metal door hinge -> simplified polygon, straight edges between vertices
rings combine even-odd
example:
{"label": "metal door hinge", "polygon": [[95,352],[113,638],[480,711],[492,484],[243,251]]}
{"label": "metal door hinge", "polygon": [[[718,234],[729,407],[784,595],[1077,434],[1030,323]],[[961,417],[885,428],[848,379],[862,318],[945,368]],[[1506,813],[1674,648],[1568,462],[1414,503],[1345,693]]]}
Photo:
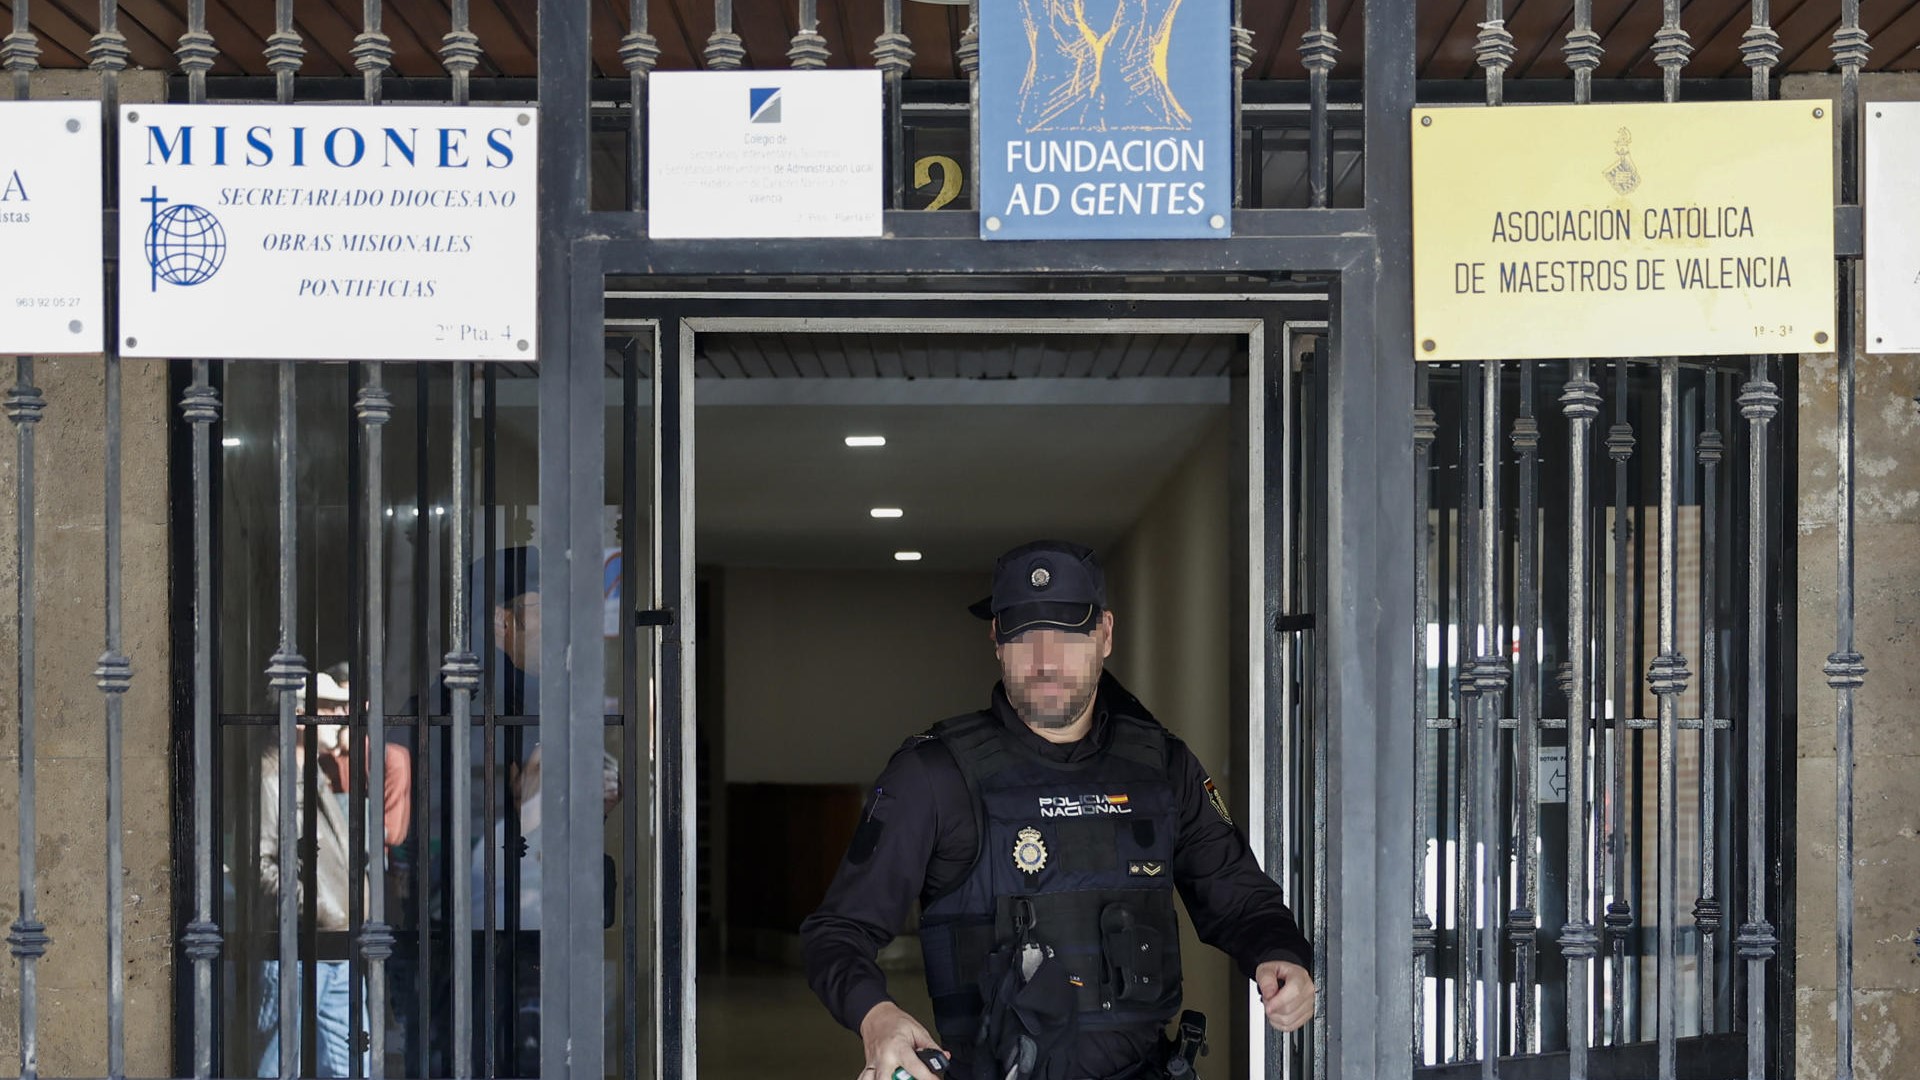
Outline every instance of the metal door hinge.
{"label": "metal door hinge", "polygon": [[675,612],[671,609],[644,609],[635,611],[635,625],[641,627],[656,627],[673,625],[675,621]]}

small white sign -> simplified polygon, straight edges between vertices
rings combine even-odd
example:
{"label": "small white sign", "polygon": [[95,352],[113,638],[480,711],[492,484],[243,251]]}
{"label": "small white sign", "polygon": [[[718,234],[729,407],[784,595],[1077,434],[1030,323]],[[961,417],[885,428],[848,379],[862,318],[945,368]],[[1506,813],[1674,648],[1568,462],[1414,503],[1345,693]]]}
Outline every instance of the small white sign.
{"label": "small white sign", "polygon": [[99,353],[103,346],[103,188],[99,104],[98,100],[0,102],[0,353],[41,354]]}
{"label": "small white sign", "polygon": [[1541,746],[1538,751],[1538,803],[1566,803],[1568,798],[1568,757],[1567,748],[1563,746]]}
{"label": "small white sign", "polygon": [[530,360],[536,356],[537,192],[537,116],[533,107],[468,107],[141,105],[122,107],[120,124],[120,345],[126,356],[285,359],[450,360]]}
{"label": "small white sign", "polygon": [[650,77],[648,233],[658,239],[876,237],[882,234],[882,83],[878,71],[659,72]]}
{"label": "small white sign", "polygon": [[1920,353],[1920,102],[1867,104],[1865,151],[1865,267],[1867,353]]}

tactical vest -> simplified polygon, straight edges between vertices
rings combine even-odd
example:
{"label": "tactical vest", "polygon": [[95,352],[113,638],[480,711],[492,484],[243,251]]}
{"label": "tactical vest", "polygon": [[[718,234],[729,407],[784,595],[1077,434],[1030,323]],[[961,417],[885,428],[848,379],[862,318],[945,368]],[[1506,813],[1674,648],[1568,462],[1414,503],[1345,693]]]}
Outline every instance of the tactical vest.
{"label": "tactical vest", "polygon": [[1178,1011],[1181,971],[1172,861],[1180,821],[1169,777],[1169,735],[1155,723],[1115,714],[1106,750],[1081,762],[1051,762],[1020,745],[993,714],[977,713],[944,721],[932,730],[954,756],[974,798],[979,845],[969,875],[923,906],[920,935],[936,1025],[949,1047],[983,1040],[982,1020],[994,1016],[1023,942],[1036,943],[1057,963],[1048,977],[1065,976],[1064,1011],[1079,1028],[1161,1027]]}

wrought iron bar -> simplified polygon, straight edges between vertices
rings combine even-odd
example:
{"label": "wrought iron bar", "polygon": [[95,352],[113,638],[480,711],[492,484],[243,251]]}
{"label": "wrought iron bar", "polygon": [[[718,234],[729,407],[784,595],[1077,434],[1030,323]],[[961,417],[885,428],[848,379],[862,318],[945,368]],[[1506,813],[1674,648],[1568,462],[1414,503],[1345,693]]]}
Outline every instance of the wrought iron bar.
{"label": "wrought iron bar", "polygon": [[[437,868],[432,844],[432,793],[438,790],[433,747],[433,723],[439,704],[428,634],[415,633],[412,641],[415,709],[414,804],[410,820],[421,823],[418,841],[419,862],[416,872],[422,884],[430,881]],[[431,551],[431,472],[428,440],[431,428],[431,379],[428,364],[413,365],[414,501],[412,524],[412,550],[417,553]],[[437,985],[431,929],[436,898],[430,888],[420,887],[413,892],[415,1015],[423,1019],[435,1015],[433,988]],[[412,626],[430,626],[428,574],[414,573],[410,601]],[[409,1040],[409,1051],[417,1054],[414,1070],[417,1076],[430,1076],[431,1061],[426,1040]]]}
{"label": "wrought iron bar", "polygon": [[1428,553],[1431,539],[1429,508],[1431,500],[1431,453],[1439,427],[1430,399],[1430,370],[1423,365],[1415,371],[1414,447],[1416,464],[1415,501],[1415,609],[1417,617],[1412,636],[1412,673],[1414,681],[1415,769],[1413,898],[1412,1053],[1415,1064],[1425,1064],[1425,981],[1435,959],[1437,936],[1426,898],[1426,855],[1429,826],[1430,742],[1435,738],[1426,715],[1429,587]]}
{"label": "wrought iron bar", "polygon": [[884,31],[876,38],[874,53],[876,66],[883,73],[888,153],[888,208],[896,210],[903,209],[907,182],[903,122],[903,82],[911,67],[915,54],[910,40],[902,28],[902,0],[883,0]]}
{"label": "wrought iron bar", "polygon": [[[1429,789],[1433,804],[1435,924],[1453,925],[1457,932],[1458,889],[1450,909],[1448,891],[1459,863],[1457,856],[1450,860],[1447,852],[1459,850],[1459,815],[1454,812],[1452,785],[1458,778],[1458,741],[1457,659],[1453,652],[1458,646],[1456,596],[1460,583],[1458,517],[1453,506],[1438,506],[1434,531],[1433,620],[1440,634],[1434,683],[1436,691],[1433,745],[1435,762]],[[1449,979],[1440,972],[1440,956],[1437,947],[1432,965],[1435,989],[1430,1014],[1433,1023],[1436,1063],[1457,1059],[1459,1023],[1449,1024],[1447,997]],[[1452,470],[1459,456],[1439,466],[1443,475]],[[1447,791],[1448,805],[1443,809],[1439,803],[1441,791]],[[1458,456],[1459,445],[1449,438],[1450,449]],[[1438,461],[1437,443],[1430,453]]]}
{"label": "wrought iron bar", "polygon": [[1337,37],[1330,27],[1327,0],[1313,0],[1308,27],[1302,38],[1300,50],[1309,78],[1309,139],[1308,170],[1310,205],[1314,208],[1327,208],[1330,198],[1331,147],[1329,104],[1330,78],[1339,53]]}
{"label": "wrought iron bar", "polygon": [[1603,920],[1611,952],[1607,1000],[1612,1044],[1626,1043],[1627,954],[1635,921],[1627,871],[1626,800],[1626,761],[1629,726],[1627,637],[1629,560],[1629,466],[1635,446],[1626,360],[1615,361],[1614,425],[1610,426],[1606,447],[1614,465],[1612,522],[1614,607],[1612,623],[1611,673],[1612,678],[1611,731],[1605,754],[1609,777],[1605,837],[1608,861],[1604,884],[1606,901]]}
{"label": "wrought iron bar", "polygon": [[290,105],[294,100],[294,79],[301,65],[305,50],[295,25],[293,11],[294,0],[275,0],[275,29],[266,39],[265,56],[268,68],[274,74],[277,102]]}
{"label": "wrought iron bar", "polygon": [[441,52],[442,62],[451,76],[451,104],[465,105],[470,102],[472,73],[477,66],[482,54],[478,37],[470,27],[469,0],[452,0],[450,11],[450,31],[443,36]]}
{"label": "wrought iron bar", "polygon": [[1749,502],[1747,608],[1746,756],[1748,783],[1747,834],[1747,916],[1733,944],[1747,966],[1747,1080],[1766,1080],[1766,967],[1779,944],[1767,915],[1767,786],[1764,782],[1767,748],[1767,542],[1770,529],[1767,496],[1769,423],[1779,410],[1780,394],[1768,377],[1768,357],[1754,357],[1750,375],[1738,399],[1742,414],[1750,423],[1748,493]]}
{"label": "wrought iron bar", "polygon": [[456,1080],[471,1076],[472,1025],[471,770],[471,701],[480,679],[479,660],[470,649],[473,621],[469,612],[468,555],[472,516],[471,461],[472,366],[465,362],[454,365],[450,398],[453,453],[451,481],[453,509],[448,559],[453,570],[450,591],[450,648],[441,671],[451,699],[450,750],[454,765],[451,771],[451,923],[453,931],[453,1067]]}
{"label": "wrought iron bar", "polygon": [[1540,857],[1540,823],[1538,767],[1540,739],[1539,642],[1539,427],[1535,412],[1536,366],[1527,363],[1520,369],[1520,404],[1511,437],[1518,456],[1518,519],[1515,585],[1517,665],[1513,673],[1515,715],[1517,720],[1514,787],[1519,805],[1520,849],[1515,864],[1518,878],[1513,887],[1518,905],[1509,913],[1507,935],[1515,951],[1515,1010],[1518,1027],[1512,1051],[1529,1055],[1537,1050],[1535,991],[1537,985]]}
{"label": "wrought iron bar", "polygon": [[[1854,960],[1853,955],[1854,887],[1854,696],[1868,671],[1854,640],[1854,461],[1856,370],[1855,310],[1858,262],[1854,257],[1842,256],[1837,267],[1839,306],[1837,325],[1838,415],[1836,538],[1836,646],[1823,669],[1836,696],[1836,856],[1837,884],[1836,935],[1836,1080],[1853,1079]],[[1860,0],[1841,0],[1841,25],[1835,33],[1832,52],[1842,75],[1836,123],[1840,138],[1840,202],[1848,207],[1859,205],[1858,150],[1859,78],[1871,45],[1860,21]]]}
{"label": "wrought iron bar", "polygon": [[[367,904],[363,921],[358,925],[358,946],[364,966],[369,1078],[383,1080],[386,1072],[387,961],[394,951],[395,937],[385,915],[386,865],[385,754],[386,742],[384,682],[384,561],[385,551],[383,447],[385,425],[391,417],[391,399],[383,384],[383,367],[378,361],[364,366],[365,380],[356,393],[355,410],[361,425],[364,551],[363,569],[364,607],[360,621],[362,655],[357,660],[357,676],[349,684],[367,686],[366,693],[355,692],[356,703],[365,708],[363,725],[350,745],[352,758],[363,759],[368,796],[364,813],[356,807],[355,819],[362,821]],[[371,105],[382,101],[384,78],[394,56],[390,37],[382,31],[382,0],[363,0],[363,29],[355,38],[351,53],[363,75],[363,99]],[[361,983],[350,982],[351,1006],[357,1005]],[[352,1027],[358,1031],[360,1011],[352,1007]],[[359,1075],[358,1059],[351,1062],[350,1074]],[[351,897],[358,908],[358,891]]]}
{"label": "wrought iron bar", "polygon": [[[45,410],[44,394],[33,383],[34,360],[27,355],[16,358],[16,382],[6,397],[5,408],[16,434],[16,691],[18,726],[18,845],[19,911],[7,937],[12,953],[20,962],[20,1075],[27,1080],[38,1075],[37,964],[51,942],[37,916],[35,790],[36,772],[35,747],[36,707],[34,688],[35,651],[34,576],[36,482],[34,431]],[[15,9],[17,18],[24,19],[23,4]]]}
{"label": "wrought iron bar", "polygon": [[791,40],[788,55],[792,68],[805,70],[825,68],[832,57],[825,37],[819,31],[818,0],[798,0],[797,29]]}
{"label": "wrought iron bar", "polygon": [[[1676,938],[1678,916],[1678,803],[1677,738],[1678,696],[1684,692],[1689,675],[1676,636],[1675,530],[1677,523],[1676,457],[1677,453],[1678,359],[1670,356],[1660,360],[1661,487],[1657,613],[1658,652],[1646,677],[1658,703],[1657,841],[1656,1018],[1657,1066],[1661,1080],[1672,1080],[1677,1075],[1678,965]],[[1663,0],[1663,24],[1655,36],[1652,54],[1663,75],[1663,102],[1672,103],[1679,99],[1683,71],[1694,48],[1681,20],[1682,0]],[[1711,722],[1703,724],[1703,737],[1713,738]]]}
{"label": "wrought iron bar", "polygon": [[[1495,841],[1499,818],[1501,697],[1508,688],[1509,670],[1504,662],[1509,649],[1499,616],[1499,424],[1502,369],[1498,362],[1488,362],[1484,374],[1479,478],[1482,486],[1479,516],[1479,623],[1473,669],[1478,708],[1472,789],[1475,802],[1474,838],[1479,860],[1479,896],[1475,911],[1486,921],[1479,929],[1481,1008],[1479,1020],[1481,1075],[1491,1080],[1496,1075],[1506,1017],[1501,1002],[1502,970],[1500,870],[1507,856],[1508,843]],[[1479,24],[1475,45],[1476,59],[1484,72],[1486,104],[1495,108],[1504,104],[1504,76],[1516,55],[1513,35],[1504,22],[1505,0],[1484,0],[1484,20]]]}
{"label": "wrought iron bar", "polygon": [[[297,652],[297,588],[295,570],[297,543],[295,436],[297,398],[296,369],[291,361],[277,364],[279,427],[276,455],[279,472],[279,519],[280,643],[268,669],[270,685],[279,692],[279,930],[279,1048],[281,1080],[293,1080],[299,1073],[299,994],[303,983],[317,980],[317,974],[301,971],[297,936],[300,889],[293,884],[299,872],[299,859],[290,857],[299,844],[296,730],[299,694],[309,679],[305,661]],[[294,81],[305,52],[294,24],[293,0],[275,0],[275,29],[266,39],[265,59],[275,78],[277,102],[288,105],[294,102]],[[305,792],[309,800],[321,797],[316,785]]]}
{"label": "wrought iron bar", "polygon": [[[1677,641],[1677,548],[1678,358],[1665,356],[1660,362],[1660,483],[1657,620],[1658,652],[1646,679],[1658,702],[1658,732],[1657,949],[1657,1065],[1661,1080],[1673,1080],[1677,1075],[1678,968],[1676,942],[1678,915],[1678,812],[1677,729],[1679,697],[1686,689],[1690,675]],[[1704,724],[1702,733],[1711,738],[1711,724]]]}
{"label": "wrought iron bar", "polygon": [[392,416],[391,397],[383,386],[384,364],[366,365],[366,381],[357,395],[356,410],[364,429],[362,437],[366,544],[364,580],[365,588],[364,655],[356,683],[364,683],[368,690],[354,695],[367,708],[367,787],[371,817],[366,832],[366,856],[369,879],[367,918],[360,931],[359,945],[367,966],[367,999],[371,1020],[369,1035],[370,1079],[383,1080],[386,1074],[387,961],[392,955],[396,939],[386,919],[385,890],[386,841],[385,774],[386,722],[384,690],[385,616],[385,553],[383,444],[385,426]]}
{"label": "wrought iron bar", "polygon": [[[471,701],[480,684],[480,664],[471,647],[473,622],[470,611],[469,540],[472,529],[471,461],[472,366],[462,361],[454,366],[450,399],[452,448],[450,548],[449,649],[443,659],[442,680],[450,695],[449,739],[451,760],[450,879],[452,947],[452,1063],[455,1080],[472,1077],[473,950],[471,881],[472,815]],[[479,40],[470,25],[470,0],[451,0],[449,31],[443,39],[443,62],[452,75],[452,104],[463,106],[469,104],[471,74],[481,55]]]}
{"label": "wrought iron bar", "polygon": [[[110,304],[104,315],[103,381],[105,394],[104,533],[106,642],[95,673],[97,685],[105,697],[106,724],[108,1048],[107,1077],[116,1080],[125,1076],[123,864],[124,780],[123,762],[124,698],[132,683],[133,667],[123,648],[122,563],[123,517],[121,492],[122,438],[121,434],[122,370],[118,347],[118,312]],[[103,0],[99,6],[99,30],[91,38],[88,51],[90,67],[100,73],[105,160],[112,161],[118,142],[119,73],[126,68],[131,54],[126,38],[117,29],[117,0]],[[114,245],[109,243],[104,261],[105,296],[116,297],[119,268]],[[117,176],[110,168],[103,179],[105,205],[117,205]]]}
{"label": "wrought iron bar", "polygon": [[[1591,474],[1592,435],[1602,399],[1588,359],[1570,360],[1570,375],[1560,398],[1569,424],[1569,541],[1567,703],[1567,847],[1568,851],[1567,920],[1561,929],[1560,948],[1567,961],[1568,1080],[1587,1080],[1593,1016],[1590,992],[1601,936],[1592,920],[1593,900],[1588,879],[1588,840],[1592,823],[1588,794],[1590,739],[1594,737],[1592,693],[1596,686],[1592,560],[1588,543],[1591,524]],[[1592,0],[1574,0],[1573,23],[1562,49],[1574,77],[1574,104],[1592,104],[1592,76],[1604,57],[1601,35],[1593,27]]]}
{"label": "wrought iron bar", "polygon": [[1593,27],[1592,0],[1575,0],[1573,16],[1575,24],[1568,34],[1562,51],[1574,76],[1574,103],[1579,104],[1590,104],[1592,100],[1592,80],[1594,72],[1604,56],[1601,37]]}
{"label": "wrought iron bar", "polygon": [[734,70],[742,67],[746,58],[743,40],[734,28],[733,0],[714,0],[714,16],[715,28],[708,38],[704,50],[704,57],[709,68],[716,70]]}
{"label": "wrought iron bar", "polygon": [[[641,522],[650,516],[642,508],[640,361],[637,341],[629,337],[622,350],[620,587],[621,611],[621,740],[620,773],[624,785],[632,785],[641,774],[640,733],[651,725],[651,702],[643,697],[642,686],[652,682],[640,674],[641,633],[635,618],[626,614],[637,609],[642,592],[638,555]],[[630,796],[622,801],[622,853],[626,870],[619,884],[622,916],[623,993],[626,1021],[622,1047],[628,1077],[640,1076],[641,1046],[652,1044],[642,1029],[640,999],[645,968],[641,948],[640,870],[641,861],[642,800]],[[648,580],[652,578],[649,552]]]}
{"label": "wrought iron bar", "polygon": [[307,679],[306,661],[296,651],[297,578],[295,572],[297,541],[295,445],[296,369],[292,361],[280,361],[277,366],[278,429],[275,448],[278,476],[280,641],[267,669],[270,687],[278,693],[278,865],[278,994],[279,1072],[281,1080],[294,1080],[299,1071],[298,993],[302,980],[299,964],[297,932],[300,891],[295,885],[299,871],[295,856],[299,842],[296,795],[298,787],[296,732],[299,698]]}
{"label": "wrought iron bar", "polygon": [[130,688],[133,672],[131,661],[123,652],[121,454],[122,370],[110,334],[103,369],[105,408],[104,561],[106,642],[95,672],[96,682],[106,701],[107,883],[108,1079],[119,1080],[125,1076],[124,993],[123,829],[124,811],[123,732],[124,696]]}
{"label": "wrought iron bar", "polygon": [[[1778,410],[1779,398],[1775,385],[1767,379],[1769,357],[1753,357],[1749,376],[1736,401],[1748,422],[1747,680],[1744,705],[1747,791],[1747,914],[1731,945],[1746,964],[1746,1051],[1748,1080],[1764,1080],[1766,1073],[1766,967],[1778,943],[1766,909],[1768,853],[1766,844],[1767,788],[1765,781],[1768,706],[1766,682],[1768,664],[1766,555],[1770,524],[1767,511],[1769,423]],[[1781,37],[1771,23],[1770,0],[1752,0],[1750,28],[1742,35],[1741,54],[1751,73],[1753,100],[1764,101],[1772,98],[1772,76],[1782,57]]]}
{"label": "wrought iron bar", "polygon": [[1479,385],[1484,376],[1482,366],[1470,364],[1461,367],[1461,409],[1464,414],[1461,474],[1464,481],[1459,514],[1457,637],[1460,652],[1456,675],[1458,706],[1454,743],[1452,809],[1455,819],[1455,940],[1459,977],[1455,997],[1457,1060],[1466,1061],[1477,1055],[1476,994],[1480,965],[1475,943],[1476,883],[1479,879],[1473,852],[1480,838],[1475,825],[1472,798],[1477,790],[1477,756],[1473,753],[1479,710],[1477,619],[1477,602],[1482,586],[1479,574],[1479,505],[1482,486],[1476,481],[1482,468],[1480,432],[1484,417]]}
{"label": "wrought iron bar", "polygon": [[213,620],[210,491],[212,426],[221,419],[221,395],[209,382],[209,360],[192,360],[192,382],[181,399],[182,416],[192,427],[191,457],[193,513],[194,582],[193,699],[195,796],[193,800],[194,828],[195,917],[183,932],[183,950],[194,966],[194,1067],[196,1080],[212,1076],[214,1012],[213,965],[223,941],[213,913],[213,821],[211,629]]}
{"label": "wrought iron bar", "polygon": [[[1572,360],[1570,376],[1560,399],[1570,424],[1569,480],[1568,693],[1567,756],[1568,850],[1567,921],[1561,932],[1562,953],[1568,960],[1567,993],[1569,1080],[1587,1080],[1590,1013],[1588,998],[1592,966],[1601,939],[1590,919],[1591,899],[1587,882],[1587,841],[1589,822],[1587,799],[1588,753],[1593,677],[1590,662],[1592,656],[1588,532],[1592,517],[1590,510],[1590,465],[1592,426],[1599,414],[1600,389],[1590,376],[1590,360]],[[1581,5],[1590,21],[1590,0]]]}
{"label": "wrought iron bar", "polygon": [[1513,34],[1504,23],[1504,0],[1485,0],[1485,20],[1479,24],[1475,45],[1476,60],[1483,69],[1487,106],[1499,106],[1504,104],[1504,75],[1515,59],[1517,51]]}
{"label": "wrought iron bar", "polygon": [[17,0],[12,6],[12,29],[0,42],[0,65],[11,74],[14,100],[25,101],[31,96],[31,76],[37,68],[41,51],[30,22],[30,0]]}
{"label": "wrought iron bar", "polygon": [[1702,631],[1701,642],[1701,750],[1699,783],[1701,888],[1692,912],[1699,942],[1700,1002],[1700,1033],[1714,1031],[1717,1013],[1717,936],[1724,922],[1723,902],[1718,894],[1717,826],[1719,697],[1718,692],[1718,562],[1719,466],[1724,456],[1724,439],[1719,428],[1720,376],[1710,369],[1704,376],[1705,422],[1697,443],[1696,456],[1702,467],[1701,584]]}
{"label": "wrought iron bar", "polygon": [[[355,38],[351,53],[358,67],[363,73],[363,97],[369,104],[382,101],[384,76],[391,65],[394,53],[390,36],[383,32],[381,20],[382,6],[379,0],[363,0],[363,30]],[[370,519],[368,528],[373,528],[378,523]]]}
{"label": "wrought iron bar", "polygon": [[505,845],[492,842],[496,819],[501,816],[498,793],[500,699],[496,679],[497,648],[492,641],[492,621],[499,609],[497,559],[498,493],[498,371],[490,364],[484,369],[482,389],[482,431],[484,463],[481,477],[483,514],[482,565],[489,569],[482,575],[481,594],[482,631],[489,639],[481,650],[483,735],[482,766],[483,786],[481,823],[484,836],[482,878],[483,969],[482,1014],[485,1076],[493,1078],[500,1076],[498,1025],[499,1021],[496,895],[507,896],[501,891],[499,858],[505,853]]}
{"label": "wrought iron bar", "polygon": [[[36,845],[35,803],[34,586],[34,506],[35,502],[34,429],[46,407],[43,394],[33,383],[33,358],[24,355],[16,358],[16,382],[6,399],[6,410],[16,432],[16,631],[19,798],[18,815],[19,912],[7,938],[13,954],[20,962],[20,1076],[32,1080],[38,1073],[37,1010],[37,963],[50,941],[37,917],[35,865]],[[30,24],[30,0],[15,0],[12,31],[0,40],[0,64],[11,74],[14,100],[28,100],[40,50]]]}
{"label": "wrought iron bar", "polygon": [[629,89],[627,206],[628,210],[640,210],[645,206],[647,148],[646,143],[649,76],[657,66],[661,53],[657,37],[650,32],[648,0],[630,0],[629,9],[630,30],[621,40],[619,54],[629,79]]}
{"label": "wrought iron bar", "polygon": [[1245,26],[1244,11],[1244,0],[1233,0],[1231,10],[1232,21],[1231,32],[1231,112],[1233,127],[1234,162],[1236,166],[1233,170],[1233,207],[1238,208],[1246,206],[1246,167],[1247,155],[1245,126],[1242,122],[1245,74],[1255,57],[1254,34]]}
{"label": "wrought iron bar", "polygon": [[1482,404],[1479,527],[1479,623],[1474,671],[1480,715],[1475,730],[1475,840],[1478,848],[1480,912],[1485,924],[1479,926],[1481,1075],[1489,1080],[1497,1075],[1502,1007],[1501,933],[1500,929],[1501,866],[1506,847],[1496,839],[1500,782],[1499,736],[1502,698],[1510,682],[1499,609],[1499,424],[1502,371],[1500,361],[1487,362],[1482,384]]}
{"label": "wrought iron bar", "polygon": [[[970,147],[980,147],[979,22],[979,0],[969,0],[969,22],[961,36],[956,53],[957,63],[968,81],[969,93],[969,111]],[[980,155],[977,150],[969,155],[969,193],[971,205],[979,209]],[[816,0],[803,0],[805,4]]]}

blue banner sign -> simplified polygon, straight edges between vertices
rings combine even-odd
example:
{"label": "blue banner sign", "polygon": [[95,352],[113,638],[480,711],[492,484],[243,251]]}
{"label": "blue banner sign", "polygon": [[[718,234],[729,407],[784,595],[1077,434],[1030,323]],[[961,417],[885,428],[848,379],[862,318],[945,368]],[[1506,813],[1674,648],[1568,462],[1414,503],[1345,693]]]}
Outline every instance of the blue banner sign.
{"label": "blue banner sign", "polygon": [[980,0],[981,235],[988,239],[1192,238],[1230,236],[1232,196],[1232,128],[1229,0]]}

